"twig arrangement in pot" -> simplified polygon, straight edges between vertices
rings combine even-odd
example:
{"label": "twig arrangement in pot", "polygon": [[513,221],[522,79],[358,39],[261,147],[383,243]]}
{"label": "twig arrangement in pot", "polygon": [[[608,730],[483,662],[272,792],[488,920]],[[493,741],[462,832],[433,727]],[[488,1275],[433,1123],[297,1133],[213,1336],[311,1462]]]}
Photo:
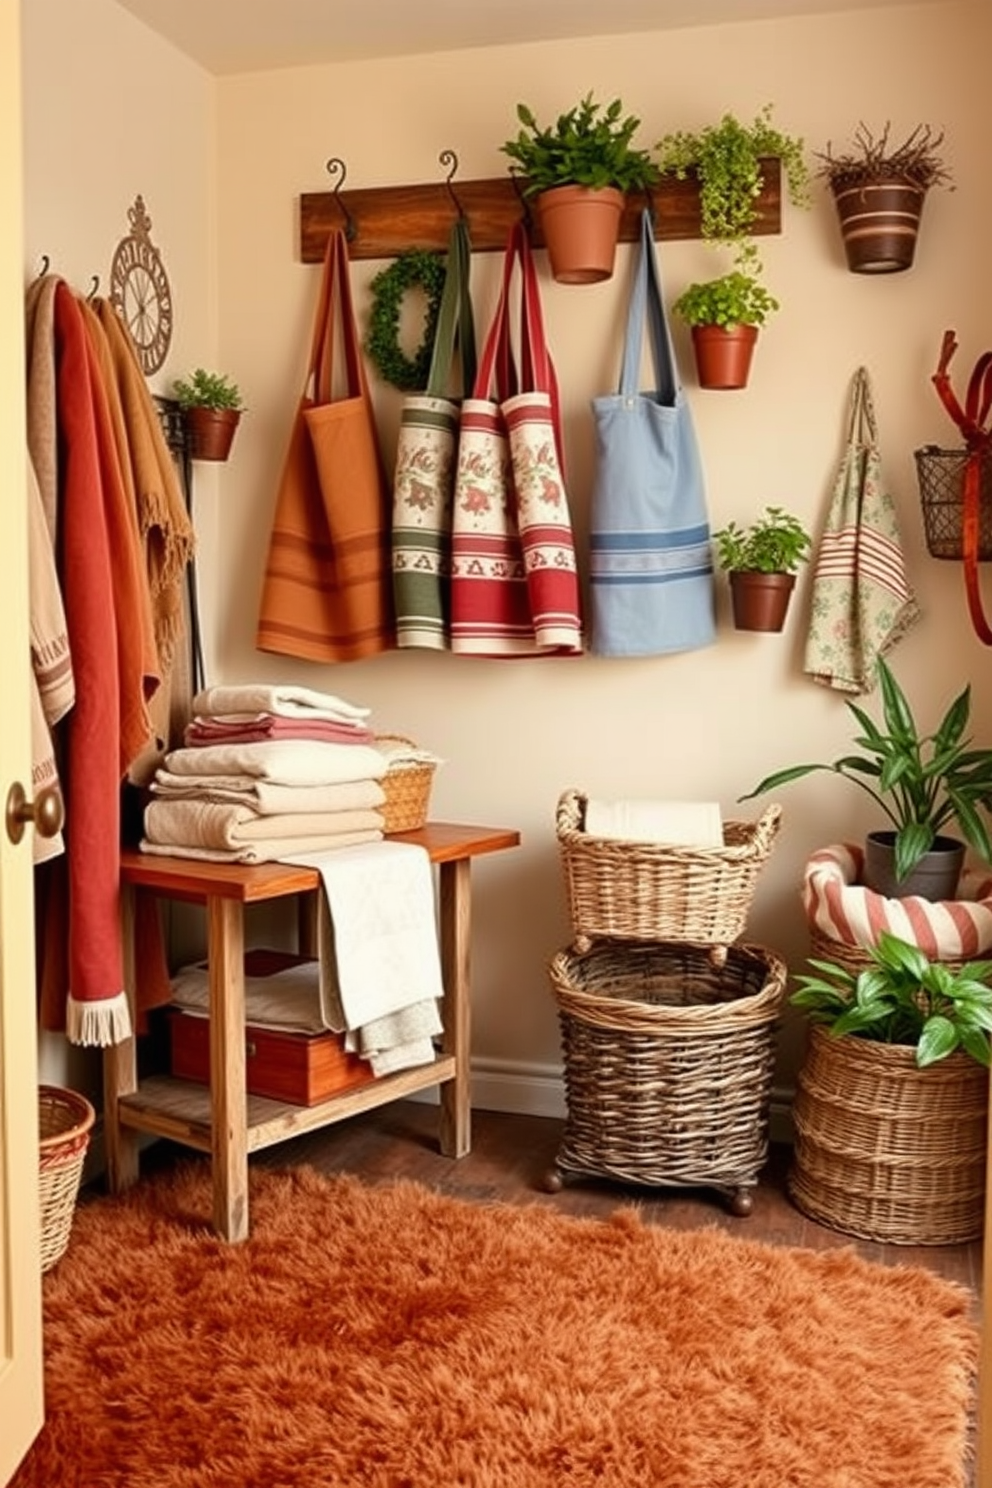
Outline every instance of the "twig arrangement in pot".
{"label": "twig arrangement in pot", "polygon": [[740,630],[778,632],[783,628],[798,569],[810,557],[811,537],[797,517],[778,506],[770,506],[746,529],[733,520],[713,534],[720,566],[728,573],[735,627]]}

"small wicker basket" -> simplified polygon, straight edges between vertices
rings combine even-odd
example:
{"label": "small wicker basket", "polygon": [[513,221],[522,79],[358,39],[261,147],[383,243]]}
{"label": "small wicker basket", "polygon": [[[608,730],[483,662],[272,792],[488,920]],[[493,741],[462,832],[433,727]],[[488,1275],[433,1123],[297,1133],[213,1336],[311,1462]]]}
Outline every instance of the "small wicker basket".
{"label": "small wicker basket", "polygon": [[[413,762],[401,761],[391,766],[381,781],[386,798],[382,808],[385,834],[399,833],[418,829],[426,823],[432,786],[436,765],[432,762],[417,761]],[[395,743],[414,747],[414,741],[402,735],[382,734],[375,737],[376,745]]]}
{"label": "small wicker basket", "polygon": [[781,825],[781,806],[772,803],[757,822],[725,821],[723,848],[698,848],[612,840],[588,835],[584,830],[586,795],[570,789],[559,798],[556,821],[559,850],[574,933],[580,949],[599,938],[684,942],[727,946],[742,934],[758,880]]}
{"label": "small wicker basket", "polygon": [[39,1124],[40,1134],[39,1175],[41,1222],[41,1271],[46,1272],[62,1257],[68,1245],[81,1176],[95,1114],[91,1103],[76,1092],[43,1084],[39,1089]]}
{"label": "small wicker basket", "polygon": [[551,961],[550,972],[561,1028],[567,1106],[566,1129],[548,1185],[554,1190],[566,1173],[596,1174],[643,1185],[713,1187],[729,1198],[736,1214],[749,1213],[753,1188],[767,1157],[767,1118],[774,1059],[774,1034],[786,981],[785,961],[764,946],[730,945],[724,966],[714,967],[708,947],[679,944],[635,944],[600,941],[589,952],[562,951]]}
{"label": "small wicker basket", "polygon": [[[969,454],[967,448],[949,449],[927,446],[914,451],[926,543],[929,554],[934,558],[960,561],[963,555],[964,476]],[[980,481],[978,555],[980,561],[992,560],[992,449],[980,454]]]}

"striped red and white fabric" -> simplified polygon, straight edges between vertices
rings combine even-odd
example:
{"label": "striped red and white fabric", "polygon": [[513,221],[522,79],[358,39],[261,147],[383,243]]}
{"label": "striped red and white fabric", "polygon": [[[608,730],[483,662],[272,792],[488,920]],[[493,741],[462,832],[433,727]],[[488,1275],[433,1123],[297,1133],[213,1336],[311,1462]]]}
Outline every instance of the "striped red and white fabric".
{"label": "striped red and white fabric", "polygon": [[915,895],[893,900],[861,885],[864,850],[855,844],[843,843],[821,848],[809,858],[804,872],[803,903],[809,927],[842,944],[868,949],[875,944],[882,929],[918,947],[932,960],[963,961],[987,956],[992,949],[992,877],[969,870],[962,875],[955,901],[931,901]]}

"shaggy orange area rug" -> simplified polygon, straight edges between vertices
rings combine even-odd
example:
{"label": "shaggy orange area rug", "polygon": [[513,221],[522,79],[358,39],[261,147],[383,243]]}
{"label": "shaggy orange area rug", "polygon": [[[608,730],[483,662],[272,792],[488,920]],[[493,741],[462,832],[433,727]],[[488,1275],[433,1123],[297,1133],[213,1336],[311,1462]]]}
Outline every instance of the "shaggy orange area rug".
{"label": "shaggy orange area rug", "polygon": [[963,1485],[969,1396],[977,1346],[966,1291],[912,1266],[872,1266],[847,1248],[820,1253],[772,1247],[712,1230],[677,1232],[645,1224],[631,1207],[605,1221],[564,1218],[548,1204],[474,1206],[405,1182],[375,1188],[306,1170],[251,1173],[252,1239],[232,1248],[209,1234],[210,1196],[205,1165],[196,1163],[142,1183],[123,1200],[98,1199],[78,1209],[69,1252],[45,1281],[48,1421],[13,1488],[557,1488],[958,1488]]}

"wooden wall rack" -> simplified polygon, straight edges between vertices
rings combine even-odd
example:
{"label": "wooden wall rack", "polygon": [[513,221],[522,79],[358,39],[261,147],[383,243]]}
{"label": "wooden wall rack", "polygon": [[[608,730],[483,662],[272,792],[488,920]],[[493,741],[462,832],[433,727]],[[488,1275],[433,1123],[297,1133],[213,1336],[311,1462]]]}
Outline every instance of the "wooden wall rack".
{"label": "wooden wall rack", "polygon": [[[394,258],[406,249],[445,250],[452,221],[459,207],[467,218],[473,251],[504,250],[510,228],[525,208],[510,175],[499,178],[362,189],[352,189],[300,194],[300,252],[302,263],[322,263],[329,232],[351,220],[355,228],[349,246],[352,259]],[[700,237],[699,194],[696,180],[665,177],[651,193],[650,203],[642,192],[629,195],[621,221],[620,242],[637,241],[644,204],[654,207],[656,238],[662,241]],[[762,160],[763,189],[756,201],[757,217],[751,231],[755,235],[769,235],[781,232],[781,171],[779,159]],[[532,247],[544,246],[535,214],[530,214]]]}

